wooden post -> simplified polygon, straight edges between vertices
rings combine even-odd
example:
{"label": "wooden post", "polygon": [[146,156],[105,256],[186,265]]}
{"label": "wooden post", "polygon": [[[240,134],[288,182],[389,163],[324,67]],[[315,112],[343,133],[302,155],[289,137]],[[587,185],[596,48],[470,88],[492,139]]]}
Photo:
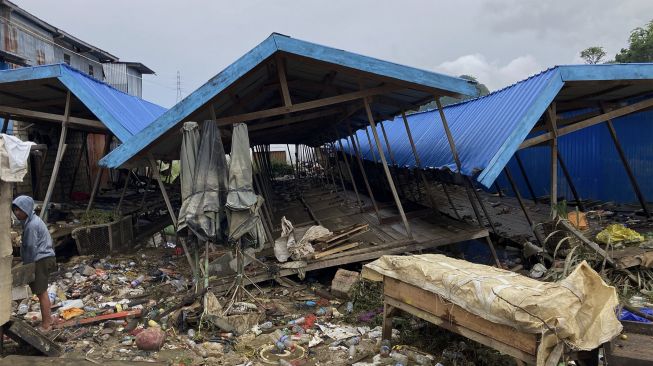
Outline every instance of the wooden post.
{"label": "wooden post", "polygon": [[521,159],[518,152],[515,152],[515,158],[518,164],[520,171],[529,191],[531,198],[534,202],[534,203],[538,203],[537,198],[537,197],[534,192],[534,190],[526,173],[525,168]]}
{"label": "wooden post", "polygon": [[375,142],[379,152],[380,158],[387,180],[398,210],[403,222],[405,229],[406,229],[408,238],[412,239],[413,237],[410,226],[399,197],[393,180],[385,158],[374,120],[370,106],[367,97],[363,99],[369,123],[371,127]]}
{"label": "wooden post", "polygon": [[340,181],[342,186],[343,192],[344,194],[346,191],[346,187],[344,181],[340,160],[338,156],[338,152],[333,142],[330,143],[331,149],[334,153],[335,163],[337,165],[337,169]]}
{"label": "wooden post", "polygon": [[405,197],[405,193],[401,184],[399,184],[399,178],[398,165],[396,161],[388,138],[384,126],[384,122],[379,123],[381,128],[381,132],[382,132],[391,163],[392,163],[393,173],[397,180],[397,184],[400,194]]}
{"label": "wooden post", "polygon": [[68,126],[68,122],[70,117],[71,91],[67,92],[64,116],[62,122],[61,132],[53,169],[40,213],[40,218],[45,222],[47,222],[47,215],[51,198],[58,176],[59,170],[66,146],[66,139]]}
{"label": "wooden post", "polygon": [[572,178],[562,157],[558,148],[557,155],[558,161],[561,169],[569,186],[571,190],[575,200],[578,207],[581,211],[585,211],[584,204],[583,204],[574,184]]}
{"label": "wooden post", "polygon": [[[606,121],[606,125],[610,133],[611,138],[616,148],[623,165],[626,171],[634,191],[639,202],[647,218],[651,218],[651,214],[647,206],[645,198],[640,188],[636,178],[628,161],[625,153],[619,140],[615,129],[612,121],[613,120],[609,119]],[[604,113],[606,112],[605,107],[601,106]]]}
{"label": "wooden post", "polygon": [[447,188],[447,187],[446,183],[442,182],[441,185],[445,194],[446,197],[456,216],[459,220],[462,219],[462,218],[458,212],[452,199]]}
{"label": "wooden post", "polygon": [[[376,155],[374,151],[374,149],[369,133],[368,129],[366,128],[365,130],[368,141],[368,145],[370,149],[370,154],[372,155],[373,159],[374,162],[378,164],[379,162],[376,157]],[[379,155],[382,154],[382,151],[379,151]],[[360,147],[360,142],[358,140],[358,142]],[[356,135],[357,141],[358,139],[358,137]]]}
{"label": "wooden post", "polygon": [[[402,118],[411,147],[412,151],[415,161],[417,169],[416,168],[417,173],[420,177],[427,192],[431,206],[436,214],[440,217],[441,213],[435,199],[431,186],[429,185],[424,173],[422,170],[423,169],[420,156],[416,148],[414,141],[405,112],[402,110]],[[450,198],[449,199],[450,203],[456,215],[459,216],[457,211]]]}
{"label": "wooden post", "polygon": [[[105,169],[98,165],[98,169],[89,200],[86,210],[87,214],[91,209],[100,186],[102,176]],[[110,149],[111,135],[107,134],[105,137],[104,155],[108,154]]]}
{"label": "wooden post", "polygon": [[348,126],[348,131],[349,129],[351,143],[356,156],[358,165],[360,170],[369,196],[372,202],[377,218],[380,224],[381,220],[379,210],[370,185],[367,176],[362,160],[359,148],[354,137],[354,133],[352,131],[350,126]]}
{"label": "wooden post", "polygon": [[341,153],[345,162],[345,165],[347,169],[348,174],[351,180],[352,185],[356,196],[356,199],[359,205],[359,208],[362,213],[363,207],[363,205],[361,200],[360,199],[355,179],[353,176],[347,155],[344,150],[344,147],[342,143],[342,140],[339,135],[336,128],[336,137],[338,141],[340,148]]}
{"label": "wooden post", "polygon": [[[450,147],[452,154],[458,170],[458,174],[462,175],[461,162],[458,155],[454,140],[448,125],[439,97],[436,97],[435,100],[439,113]],[[468,179],[463,178],[464,183],[463,184],[466,190],[469,200],[479,224],[479,226],[484,227],[482,218],[475,203],[471,192],[470,191],[472,188]],[[489,236],[485,237],[497,267],[501,267],[501,265],[492,242]]]}
{"label": "wooden post", "polygon": [[499,185],[497,181],[495,181],[494,186],[497,192],[499,197],[502,198],[503,198],[503,193],[500,186]]}
{"label": "wooden post", "polygon": [[534,223],[530,216],[524,203],[522,197],[514,180],[510,172],[507,167],[504,167],[504,172],[518,201],[519,204],[525,217],[534,236],[539,243],[542,244],[539,237],[535,231]]}
{"label": "wooden post", "polygon": [[557,147],[558,143],[557,135],[556,108],[555,102],[551,104],[547,110],[547,121],[548,127],[553,136],[553,137],[550,141],[551,163],[550,184],[550,204],[552,217],[556,216],[555,208],[557,204],[558,189],[557,183],[558,177],[557,173],[558,167],[558,159],[557,155],[558,149]]}
{"label": "wooden post", "polygon": [[[150,154],[148,158],[152,172],[152,176],[157,180],[159,188],[161,192],[168,211],[174,227],[176,233],[178,226],[178,221],[165,187],[160,175],[160,172],[154,159]],[[197,269],[191,257],[186,244],[182,239],[180,242],[182,245],[185,254],[191,268],[194,273],[196,273]]]}
{"label": "wooden post", "polygon": [[127,174],[125,178],[125,181],[118,204],[116,208],[116,212],[119,216],[121,213],[121,208],[128,186],[131,170],[127,170]]}

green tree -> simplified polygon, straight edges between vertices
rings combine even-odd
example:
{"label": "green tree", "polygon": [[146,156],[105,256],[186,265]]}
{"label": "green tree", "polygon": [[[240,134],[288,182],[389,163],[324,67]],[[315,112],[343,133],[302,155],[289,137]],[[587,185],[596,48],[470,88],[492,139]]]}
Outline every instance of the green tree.
{"label": "green tree", "polygon": [[628,48],[622,48],[620,52],[615,57],[615,61],[621,63],[653,62],[653,19],[643,27],[636,27],[631,33],[628,41],[629,43]]}
{"label": "green tree", "polygon": [[[474,82],[474,85],[477,91],[477,96],[466,96],[462,98],[444,97],[441,98],[441,104],[444,106],[461,102],[466,100],[475,98],[489,94],[490,92],[486,85],[479,82],[476,77],[469,75],[460,75],[459,78],[465,79]],[[427,110],[436,108],[436,104],[434,100],[421,106],[418,110],[419,111]]]}
{"label": "green tree", "polygon": [[580,52],[580,57],[584,59],[587,64],[596,64],[600,63],[602,59],[606,56],[606,51],[602,48],[604,47],[594,46],[586,49]]}

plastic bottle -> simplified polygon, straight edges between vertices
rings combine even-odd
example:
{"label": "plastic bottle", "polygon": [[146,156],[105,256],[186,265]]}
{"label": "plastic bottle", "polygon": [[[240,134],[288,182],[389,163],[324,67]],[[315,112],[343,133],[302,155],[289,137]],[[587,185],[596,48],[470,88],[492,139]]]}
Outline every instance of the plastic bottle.
{"label": "plastic bottle", "polygon": [[131,287],[134,288],[140,285],[143,281],[145,277],[144,275],[141,275],[136,279],[131,282]]}
{"label": "plastic bottle", "polygon": [[355,337],[349,338],[346,342],[347,344],[351,346],[352,345],[358,345],[360,343],[361,339],[360,337],[356,336]]}
{"label": "plastic bottle", "polygon": [[259,325],[259,328],[262,329],[269,329],[273,327],[273,323],[271,321],[267,321]]}
{"label": "plastic bottle", "polygon": [[349,314],[353,312],[353,302],[349,301],[351,302],[347,302],[346,305],[345,312]]}
{"label": "plastic bottle", "polygon": [[279,359],[278,364],[278,365],[283,366],[293,366],[292,364],[287,361],[283,359]]}
{"label": "plastic bottle", "polygon": [[18,314],[20,315],[28,313],[29,307],[27,303],[21,303],[18,308],[17,313]]}
{"label": "plastic bottle", "polygon": [[352,343],[349,347],[348,354],[348,358],[349,360],[353,360],[356,355],[356,346],[353,344]]}
{"label": "plastic bottle", "polygon": [[290,325],[303,324],[305,321],[306,320],[305,317],[300,317],[300,318],[293,320],[289,321],[288,324]]}

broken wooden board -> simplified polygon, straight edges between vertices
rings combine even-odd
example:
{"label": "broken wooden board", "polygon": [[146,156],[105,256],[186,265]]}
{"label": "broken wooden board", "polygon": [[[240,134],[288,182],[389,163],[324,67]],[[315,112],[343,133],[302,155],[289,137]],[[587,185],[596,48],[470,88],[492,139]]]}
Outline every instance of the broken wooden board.
{"label": "broken wooden board", "polygon": [[61,347],[44,335],[22,320],[16,317],[12,317],[10,321],[4,327],[5,333],[11,338],[17,342],[22,343],[26,343],[37,349],[37,350],[46,355],[52,357],[59,357],[62,353]]}
{"label": "broken wooden board", "polygon": [[70,320],[63,323],[53,325],[53,328],[62,328],[94,323],[108,320],[117,319],[122,319],[130,317],[139,317],[141,314],[141,309],[134,309],[136,310],[131,310],[108,314],[87,318]]}

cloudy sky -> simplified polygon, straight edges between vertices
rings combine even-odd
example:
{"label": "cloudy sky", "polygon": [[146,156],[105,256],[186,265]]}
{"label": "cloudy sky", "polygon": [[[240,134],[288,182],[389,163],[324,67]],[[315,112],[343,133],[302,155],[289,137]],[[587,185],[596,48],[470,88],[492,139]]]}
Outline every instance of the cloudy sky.
{"label": "cloudy sky", "polygon": [[630,30],[653,19],[653,1],[649,0],[486,0],[433,1],[421,0],[339,0],[317,1],[307,0],[207,1],[115,0],[107,1],[77,0],[11,0],[48,22],[127,61],[139,61],[156,71],[157,75],[144,77],[144,98],[170,108],[176,101],[176,74],[180,72],[182,93],[184,97],[274,32],[317,43],[412,66],[453,75],[466,74],[474,75],[493,91],[548,67],[559,64],[581,63],[578,53],[586,47],[597,45],[604,46],[610,59],[626,43]]}

